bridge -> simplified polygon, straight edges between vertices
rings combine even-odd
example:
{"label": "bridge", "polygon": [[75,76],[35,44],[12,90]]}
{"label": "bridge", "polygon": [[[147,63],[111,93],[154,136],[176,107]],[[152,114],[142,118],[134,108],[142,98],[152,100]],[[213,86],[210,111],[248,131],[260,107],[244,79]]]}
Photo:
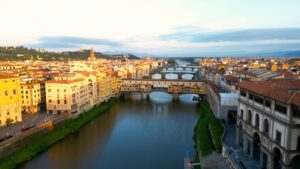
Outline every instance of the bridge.
{"label": "bridge", "polygon": [[138,92],[149,93],[153,91],[160,91],[158,90],[167,91],[168,93],[179,94],[206,94],[207,92],[207,86],[206,81],[185,80],[177,80],[157,79],[122,79],[121,86],[121,92]]}

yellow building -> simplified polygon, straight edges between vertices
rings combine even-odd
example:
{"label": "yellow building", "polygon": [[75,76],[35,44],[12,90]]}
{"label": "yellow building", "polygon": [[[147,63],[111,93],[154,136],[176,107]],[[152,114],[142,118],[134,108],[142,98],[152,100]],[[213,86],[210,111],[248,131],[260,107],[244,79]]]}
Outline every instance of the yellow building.
{"label": "yellow building", "polygon": [[0,78],[0,87],[1,85],[0,92],[0,126],[8,125],[13,123],[22,121],[21,108],[21,104],[20,85],[20,81],[18,77],[11,76],[5,75],[1,75]]}
{"label": "yellow building", "polygon": [[117,96],[118,92],[119,93],[121,86],[121,78],[117,76],[113,75],[112,77],[111,75],[111,86],[112,94],[113,96]]}
{"label": "yellow building", "polygon": [[97,81],[98,89],[97,87],[98,92],[97,92],[100,102],[106,101],[107,100],[112,96],[111,81],[111,76],[107,76],[107,75],[103,73],[99,73],[97,76]]}
{"label": "yellow building", "polygon": [[256,62],[252,63],[252,67],[251,65],[252,69],[258,69],[259,67],[259,62],[258,61],[254,61]]}
{"label": "yellow building", "polygon": [[274,62],[271,66],[271,71],[277,71],[278,69],[278,65],[275,63]]}
{"label": "yellow building", "polygon": [[90,109],[88,94],[88,85],[85,80],[84,78],[79,78],[74,75],[76,74],[64,74],[56,77],[52,80],[46,81],[45,85],[46,87],[46,99],[47,113],[50,114],[58,114],[65,113],[71,115],[77,115],[89,109]]}
{"label": "yellow building", "polygon": [[22,79],[20,83],[21,89],[22,107],[21,109],[22,113],[27,113],[34,114],[40,112],[42,107],[42,93],[41,84],[38,82],[36,82],[31,79]]}

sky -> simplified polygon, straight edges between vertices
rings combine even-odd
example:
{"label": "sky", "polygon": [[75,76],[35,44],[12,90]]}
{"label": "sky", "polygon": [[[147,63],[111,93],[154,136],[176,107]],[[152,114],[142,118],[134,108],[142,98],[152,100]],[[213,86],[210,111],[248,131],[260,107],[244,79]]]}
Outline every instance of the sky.
{"label": "sky", "polygon": [[113,53],[133,53],[141,56],[146,55],[167,57],[172,56],[235,56],[266,55],[276,52],[286,52],[300,50],[300,14],[299,10],[300,0],[0,0],[0,14],[1,18],[0,31],[0,45],[22,45],[28,47],[56,51],[75,50],[94,47],[95,51]]}

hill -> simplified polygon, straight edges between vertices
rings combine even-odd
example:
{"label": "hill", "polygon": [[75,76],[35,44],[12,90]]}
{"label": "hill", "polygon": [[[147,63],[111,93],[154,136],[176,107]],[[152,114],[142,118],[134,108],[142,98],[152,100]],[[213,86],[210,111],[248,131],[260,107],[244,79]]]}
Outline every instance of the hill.
{"label": "hill", "polygon": [[[86,59],[88,58],[90,54],[90,50],[67,51],[61,52],[51,52],[44,50],[39,50],[28,48],[21,46],[16,46],[18,47],[11,46],[7,47],[0,46],[0,60],[26,60],[31,59],[32,56],[35,59],[39,58],[46,61],[53,60],[60,60],[64,61],[71,60],[81,60]],[[122,59],[117,57],[115,58],[110,55],[101,53],[102,52],[94,52],[96,58],[115,59]],[[131,55],[127,58],[130,59],[138,59],[138,57]]]}

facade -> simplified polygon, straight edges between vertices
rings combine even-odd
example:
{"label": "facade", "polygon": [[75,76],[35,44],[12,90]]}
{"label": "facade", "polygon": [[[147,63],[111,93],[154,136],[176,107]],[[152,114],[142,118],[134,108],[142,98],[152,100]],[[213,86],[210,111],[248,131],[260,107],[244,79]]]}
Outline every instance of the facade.
{"label": "facade", "polygon": [[111,86],[112,94],[113,96],[117,96],[120,90],[121,86],[121,78],[117,76],[113,75],[111,77]]}
{"label": "facade", "polygon": [[0,77],[0,87],[1,85],[0,92],[0,126],[2,126],[9,125],[13,123],[22,121],[21,106],[20,82],[19,78],[12,76],[2,75]]}
{"label": "facade", "polygon": [[77,77],[73,74],[64,74],[56,77],[52,80],[46,81],[46,97],[47,113],[50,114],[60,114],[65,113],[71,115],[77,115],[84,111],[88,110],[90,107],[89,103],[88,90],[88,85],[85,80],[85,79]]}
{"label": "facade", "polygon": [[108,100],[112,95],[111,78],[112,77],[105,75],[107,74],[102,73],[97,75],[97,81],[98,89],[97,87],[98,101],[99,99],[101,103],[102,102]]}
{"label": "facade", "polygon": [[266,169],[296,169],[300,168],[300,92],[300,80],[284,79],[273,79],[268,81],[252,82],[254,81],[241,82],[236,85],[239,87],[238,124],[236,130],[236,141],[243,149],[246,153],[259,162],[261,168]]}
{"label": "facade", "polygon": [[89,102],[89,106],[93,106],[99,103],[98,96],[97,87],[98,89],[97,83],[97,79],[96,72],[93,72],[81,71],[79,72],[75,72],[78,74],[76,74],[79,78],[83,78],[84,79],[86,84],[87,84],[88,96]]}
{"label": "facade", "polygon": [[216,117],[225,121],[226,122],[234,124],[236,123],[237,105],[238,105],[237,100],[238,95],[235,93],[222,93],[220,89],[211,81],[208,81],[208,85],[207,98],[209,104],[215,116]]}
{"label": "facade", "polygon": [[42,102],[45,100],[41,98],[45,96],[43,95],[42,94],[42,85],[38,82],[34,81],[31,79],[22,79],[20,84],[21,88],[22,107],[21,109],[22,113],[27,113],[34,114],[39,112],[44,106],[42,105],[46,102]]}

